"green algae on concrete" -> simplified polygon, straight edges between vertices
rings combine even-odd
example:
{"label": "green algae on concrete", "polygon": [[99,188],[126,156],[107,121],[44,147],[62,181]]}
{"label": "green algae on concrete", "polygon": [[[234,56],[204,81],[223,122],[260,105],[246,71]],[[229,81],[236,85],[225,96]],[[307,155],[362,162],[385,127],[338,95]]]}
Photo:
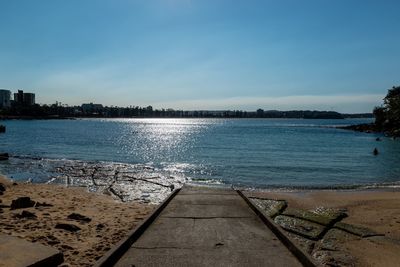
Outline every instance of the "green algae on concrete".
{"label": "green algae on concrete", "polygon": [[347,232],[358,236],[363,237],[380,236],[384,234],[382,234],[376,233],[376,232],[368,228],[362,226],[358,226],[341,222],[339,222],[334,225],[335,229],[336,228]]}
{"label": "green algae on concrete", "polygon": [[342,251],[342,245],[343,243],[356,240],[360,240],[360,237],[357,236],[336,228],[332,228],[327,232],[321,240],[316,243],[315,248],[317,250]]}
{"label": "green algae on concrete", "polygon": [[354,258],[343,245],[345,243],[350,241],[359,240],[360,237],[350,234],[344,231],[338,229],[332,228],[327,232],[321,240],[315,243],[314,250],[312,254],[314,258],[318,259],[319,262],[324,266],[354,266],[355,260]]}
{"label": "green algae on concrete", "polygon": [[255,205],[260,208],[264,215],[272,218],[276,216],[282,212],[287,206],[287,202],[284,200],[260,199],[262,198],[250,198],[250,201]]}
{"label": "green algae on concrete", "polygon": [[278,215],[280,216],[275,217],[274,221],[284,229],[288,231],[292,232],[304,237],[314,240],[318,240],[322,234],[325,230],[325,226],[305,220],[293,217],[286,216],[282,215]]}
{"label": "green algae on concrete", "polygon": [[337,221],[347,216],[345,213],[338,210],[330,209],[319,208],[314,211],[309,211],[297,209],[289,208],[283,212],[283,215],[299,218],[305,220],[327,226],[332,224]]}

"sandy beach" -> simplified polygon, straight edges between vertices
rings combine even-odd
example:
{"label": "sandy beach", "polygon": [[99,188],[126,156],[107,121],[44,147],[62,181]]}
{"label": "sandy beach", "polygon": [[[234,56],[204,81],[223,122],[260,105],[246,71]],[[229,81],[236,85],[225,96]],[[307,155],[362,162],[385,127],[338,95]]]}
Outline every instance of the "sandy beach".
{"label": "sandy beach", "polygon": [[[379,235],[364,238],[360,238],[350,234],[345,233],[333,239],[327,240],[326,236],[319,241],[314,242],[314,247],[318,247],[321,243],[334,242],[333,249],[327,248],[322,248],[316,253],[314,252],[314,258],[318,257],[319,262],[329,263],[340,266],[400,266],[400,191],[388,189],[384,190],[342,191],[308,191],[284,193],[270,192],[247,192],[247,195],[264,198],[280,200],[286,200],[289,208],[314,211],[321,207],[334,209],[343,211],[348,215],[341,222],[367,228]],[[312,242],[304,239],[307,242]]]}
{"label": "sandy beach", "polygon": [[[125,203],[114,200],[111,196],[87,192],[86,188],[68,187],[60,185],[14,183],[4,177],[0,176],[0,184],[5,185],[5,190],[0,197],[0,233],[20,237],[32,242],[36,242],[53,247],[63,252],[65,261],[64,266],[90,266],[116,243],[121,239],[154,209],[154,205],[133,202]],[[20,197],[29,197],[33,201],[40,204],[35,207],[10,210],[11,201]],[[68,230],[58,228],[62,224],[74,225]],[[78,214],[83,216],[76,216],[70,214]]]}

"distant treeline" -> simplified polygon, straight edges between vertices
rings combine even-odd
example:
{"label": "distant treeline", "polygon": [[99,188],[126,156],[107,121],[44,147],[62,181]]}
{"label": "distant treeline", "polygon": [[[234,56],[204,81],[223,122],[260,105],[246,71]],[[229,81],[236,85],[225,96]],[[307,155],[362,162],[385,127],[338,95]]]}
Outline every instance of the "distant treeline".
{"label": "distant treeline", "polygon": [[151,106],[145,107],[133,106],[135,107],[113,107],[103,106],[99,104],[85,104],[81,106],[70,106],[62,105],[58,104],[46,105],[16,106],[6,109],[0,110],[0,116],[3,118],[74,118],[85,117],[108,118],[130,118],[134,117],[157,118],[292,118],[315,119],[338,119],[360,117],[372,117],[372,114],[342,114],[332,111],[313,111],[305,110],[283,111],[269,110],[265,111],[261,109],[252,112],[239,110],[213,111],[204,110],[194,111],[190,111],[167,109],[155,109]]}
{"label": "distant treeline", "polygon": [[363,132],[379,132],[383,133],[388,136],[396,137],[400,137],[400,86],[393,86],[390,90],[389,88],[387,94],[383,101],[384,101],[382,105],[374,108],[373,113],[375,120],[373,123],[365,124],[361,124],[339,127],[339,128],[358,131]]}

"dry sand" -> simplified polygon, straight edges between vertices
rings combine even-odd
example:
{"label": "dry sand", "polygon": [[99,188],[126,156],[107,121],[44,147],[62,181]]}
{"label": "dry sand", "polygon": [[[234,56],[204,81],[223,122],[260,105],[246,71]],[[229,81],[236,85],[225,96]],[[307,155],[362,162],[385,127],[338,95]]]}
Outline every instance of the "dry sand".
{"label": "dry sand", "polygon": [[374,237],[345,241],[340,245],[354,257],[354,266],[400,266],[400,191],[396,190],[368,190],[364,191],[313,191],[286,193],[266,192],[253,192],[249,195],[274,199],[285,199],[288,203],[289,207],[307,210],[313,210],[319,207],[342,209],[346,210],[348,217],[343,219],[342,222],[366,227],[384,235],[383,237]]}
{"label": "dry sand", "polygon": [[[58,249],[63,252],[66,266],[90,266],[116,243],[126,236],[127,232],[132,229],[150,213],[156,206],[132,202],[128,203],[123,203],[113,200],[110,196],[87,192],[84,188],[75,188],[56,185],[19,183],[15,185],[9,180],[0,176],[0,183],[6,186],[6,191],[0,197],[0,205],[4,207],[0,209],[0,233],[7,234],[23,238],[32,242],[38,242]],[[53,205],[12,210],[8,207],[15,198],[28,196],[34,201]],[[82,229],[75,232],[54,228],[59,223],[73,224]],[[72,212],[91,218],[90,222],[69,219],[67,218]],[[15,217],[24,210],[34,213],[38,218],[21,218]]]}

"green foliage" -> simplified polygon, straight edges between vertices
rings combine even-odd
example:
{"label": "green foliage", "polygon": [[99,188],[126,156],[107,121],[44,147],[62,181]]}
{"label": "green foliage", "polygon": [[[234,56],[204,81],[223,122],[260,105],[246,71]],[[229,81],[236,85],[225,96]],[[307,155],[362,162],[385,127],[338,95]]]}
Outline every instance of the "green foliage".
{"label": "green foliage", "polygon": [[400,127],[400,86],[398,86],[388,90],[388,93],[384,100],[387,116],[387,118],[389,126],[396,127]]}
{"label": "green foliage", "polygon": [[388,92],[384,99],[384,103],[382,107],[376,107],[373,112],[375,117],[375,124],[379,130],[388,132],[393,135],[400,135],[400,86],[393,86]]}
{"label": "green foliage", "polygon": [[382,107],[375,107],[373,111],[373,112],[375,119],[375,123],[376,127],[380,130],[384,130],[383,129],[386,119],[386,113],[384,108]]}

